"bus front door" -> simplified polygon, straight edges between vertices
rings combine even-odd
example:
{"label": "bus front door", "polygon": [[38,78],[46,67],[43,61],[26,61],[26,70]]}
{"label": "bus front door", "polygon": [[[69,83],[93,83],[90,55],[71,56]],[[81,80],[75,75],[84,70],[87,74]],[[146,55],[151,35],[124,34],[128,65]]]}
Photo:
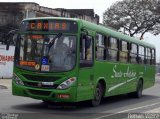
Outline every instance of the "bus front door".
{"label": "bus front door", "polygon": [[78,82],[77,97],[78,101],[91,99],[93,96],[93,86],[94,76],[93,59],[93,37],[89,36],[84,36],[86,37],[81,38],[80,43],[80,55],[78,56],[80,56],[79,60],[80,58],[79,74],[78,78]]}

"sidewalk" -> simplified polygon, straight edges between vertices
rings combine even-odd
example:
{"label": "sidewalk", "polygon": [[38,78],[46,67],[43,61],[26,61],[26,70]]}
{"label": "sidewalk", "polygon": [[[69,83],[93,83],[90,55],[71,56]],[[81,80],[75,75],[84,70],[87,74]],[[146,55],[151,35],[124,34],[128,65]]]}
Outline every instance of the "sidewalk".
{"label": "sidewalk", "polygon": [[12,79],[0,79],[0,89],[11,89],[11,85]]}

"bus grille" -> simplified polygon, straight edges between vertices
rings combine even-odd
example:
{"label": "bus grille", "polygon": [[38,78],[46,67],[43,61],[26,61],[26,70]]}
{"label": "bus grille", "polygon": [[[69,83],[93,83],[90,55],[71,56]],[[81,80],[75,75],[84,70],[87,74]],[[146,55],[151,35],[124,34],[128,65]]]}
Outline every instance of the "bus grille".
{"label": "bus grille", "polygon": [[29,92],[32,94],[36,95],[49,96],[51,92],[50,91],[46,91],[34,90],[29,89]]}
{"label": "bus grille", "polygon": [[58,87],[58,84],[54,84],[53,86],[47,85],[39,85],[39,83],[35,82],[29,82],[23,81],[24,85],[28,87],[40,88],[44,88],[55,89]]}
{"label": "bus grille", "polygon": [[53,82],[61,78],[62,77],[57,77],[53,76],[55,77],[51,76],[53,77],[49,76],[39,76],[35,75],[37,76],[33,75],[23,74],[21,75],[27,79],[27,80],[36,81],[40,81],[44,82],[42,81],[47,82]]}

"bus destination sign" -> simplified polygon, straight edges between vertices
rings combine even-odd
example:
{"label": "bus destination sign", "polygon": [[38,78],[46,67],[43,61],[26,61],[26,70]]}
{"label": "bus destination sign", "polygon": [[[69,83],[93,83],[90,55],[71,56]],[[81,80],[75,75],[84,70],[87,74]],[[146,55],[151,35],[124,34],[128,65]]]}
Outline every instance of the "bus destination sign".
{"label": "bus destination sign", "polygon": [[63,32],[76,32],[78,31],[78,27],[76,22],[75,21],[59,20],[40,20],[42,21],[38,20],[30,20],[28,21],[23,21],[21,25],[21,31],[47,31],[58,32],[62,31]]}

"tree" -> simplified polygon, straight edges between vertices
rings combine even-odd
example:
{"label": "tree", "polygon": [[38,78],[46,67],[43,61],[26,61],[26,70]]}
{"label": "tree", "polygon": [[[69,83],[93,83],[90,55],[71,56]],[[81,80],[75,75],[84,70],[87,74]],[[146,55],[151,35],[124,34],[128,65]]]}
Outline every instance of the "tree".
{"label": "tree", "polygon": [[159,34],[158,30],[160,27],[160,13],[157,11],[160,9],[159,4],[159,0],[125,0],[117,2],[104,12],[103,17],[103,24],[107,26],[111,27],[115,29],[131,36],[132,37],[136,35],[140,35],[140,38],[141,40],[146,32],[150,32],[153,34]]}
{"label": "tree", "polygon": [[157,8],[153,10],[154,14],[157,15],[157,25],[155,25],[153,29],[155,29],[151,32],[155,35],[156,35],[160,34],[160,11],[159,13],[160,9],[160,0],[157,0],[156,4],[155,2],[155,8]]}

